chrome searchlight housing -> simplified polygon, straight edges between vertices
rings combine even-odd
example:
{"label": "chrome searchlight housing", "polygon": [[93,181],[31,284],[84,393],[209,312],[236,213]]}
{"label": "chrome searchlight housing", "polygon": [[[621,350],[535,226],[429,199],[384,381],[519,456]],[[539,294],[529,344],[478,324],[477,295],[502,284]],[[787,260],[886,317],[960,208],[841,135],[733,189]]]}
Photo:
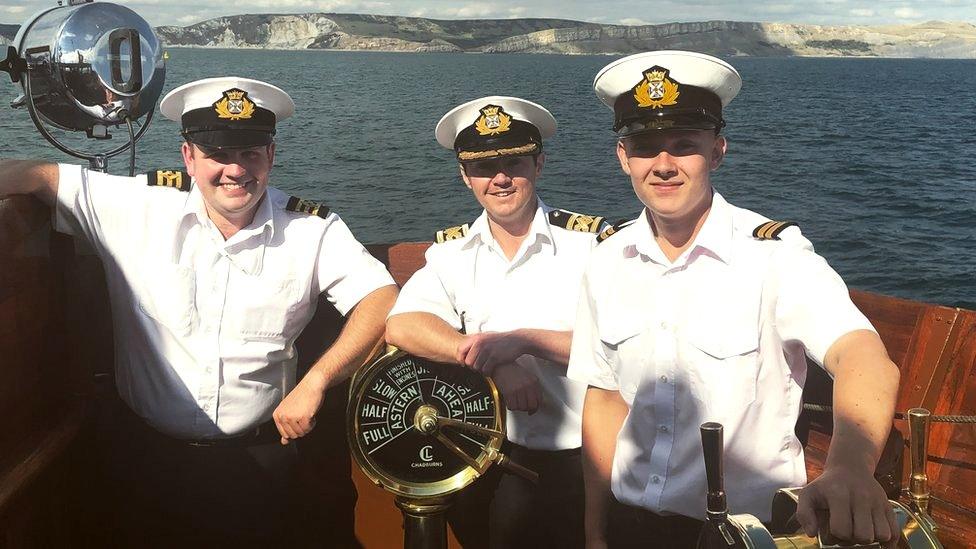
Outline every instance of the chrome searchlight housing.
{"label": "chrome searchlight housing", "polygon": [[[131,9],[112,3],[87,0],[72,0],[66,5],[60,4],[36,13],[21,26],[0,68],[9,74],[12,81],[21,84],[24,94],[12,103],[14,108],[26,105],[37,128],[47,140],[66,153],[89,160],[96,169],[104,169],[105,159],[127,150],[134,151],[135,143],[148,127],[164,84],[165,70],[162,46],[152,27]],[[109,128],[125,124],[129,131],[129,142],[107,152],[91,153],[74,150],[59,142],[48,130],[45,124],[67,131],[84,132],[92,139],[110,139]],[[146,116],[137,134],[133,133],[132,123]]]}

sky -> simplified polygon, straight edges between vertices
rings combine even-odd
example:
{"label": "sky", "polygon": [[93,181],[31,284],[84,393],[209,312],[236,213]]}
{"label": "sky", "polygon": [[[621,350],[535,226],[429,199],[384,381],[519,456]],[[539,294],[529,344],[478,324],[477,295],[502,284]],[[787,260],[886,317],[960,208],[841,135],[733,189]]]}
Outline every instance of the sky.
{"label": "sky", "polygon": [[[919,23],[934,20],[976,23],[976,0],[928,0],[924,2],[896,0],[737,0],[503,0],[481,1],[450,0],[237,0],[233,2],[203,3],[198,0],[116,0],[116,3],[131,7],[153,25],[187,25],[218,16],[251,13],[290,13],[329,12],[413,16],[439,19],[512,18],[532,17],[569,19],[609,24],[638,25],[713,20],[727,20],[831,25],[871,25]],[[36,11],[56,4],[56,0],[0,0],[0,23],[20,24]]]}

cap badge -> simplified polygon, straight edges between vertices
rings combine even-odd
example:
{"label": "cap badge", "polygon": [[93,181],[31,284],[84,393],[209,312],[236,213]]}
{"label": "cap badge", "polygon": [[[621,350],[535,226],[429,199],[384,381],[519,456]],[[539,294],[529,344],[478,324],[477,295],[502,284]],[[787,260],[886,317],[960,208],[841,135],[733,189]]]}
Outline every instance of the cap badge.
{"label": "cap badge", "polygon": [[475,127],[480,136],[497,135],[509,131],[511,123],[511,116],[506,113],[501,106],[488,105],[480,110],[481,115],[475,123]]}
{"label": "cap badge", "polygon": [[247,119],[251,118],[255,110],[255,105],[247,96],[247,92],[236,88],[234,88],[223,92],[223,98],[213,105],[218,117],[222,119],[236,120]]}
{"label": "cap badge", "polygon": [[655,66],[644,72],[644,78],[634,89],[634,97],[639,107],[656,109],[676,104],[680,94],[678,83],[668,78],[669,71],[659,66]]}

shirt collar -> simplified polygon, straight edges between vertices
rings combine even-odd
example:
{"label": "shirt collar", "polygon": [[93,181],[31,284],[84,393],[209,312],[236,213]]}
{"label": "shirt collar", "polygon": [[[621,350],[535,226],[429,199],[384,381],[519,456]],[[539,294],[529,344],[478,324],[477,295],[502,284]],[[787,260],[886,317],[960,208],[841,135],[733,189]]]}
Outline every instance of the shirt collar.
{"label": "shirt collar", "polygon": [[[257,208],[254,218],[251,223],[228,240],[228,245],[247,239],[263,232],[266,226],[270,231],[269,240],[273,238],[275,225],[274,220],[271,188],[269,187]],[[185,204],[182,215],[184,222],[190,217],[205,228],[213,225],[207,213],[202,195],[194,181]]]}
{"label": "shirt collar", "polygon": [[692,246],[688,252],[694,254],[709,253],[725,263],[729,263],[732,235],[732,213],[730,204],[718,193],[714,191],[710,210]]}
{"label": "shirt collar", "polygon": [[[272,241],[275,229],[273,199],[271,188],[269,187],[257,208],[252,222],[223,243],[223,249],[230,261],[249,275],[259,275],[262,269],[265,244]],[[183,223],[195,223],[209,231],[218,231],[208,216],[202,195],[195,183],[190,191],[183,212]],[[260,241],[252,241],[256,238],[260,238]]]}
{"label": "shirt collar", "polygon": [[[550,244],[550,252],[555,254],[554,241],[548,220],[548,213],[554,209],[546,205],[541,199],[537,197],[537,207],[528,233],[521,247],[522,251],[537,241],[541,244]],[[483,211],[481,215],[472,223],[469,229],[471,236],[462,248],[467,249],[482,245],[494,246],[495,240],[491,232],[487,212]],[[515,260],[521,254],[517,253]]]}
{"label": "shirt collar", "polygon": [[[726,263],[730,260],[732,233],[732,209],[729,203],[717,192],[713,192],[712,205],[701,228],[691,246],[676,260],[675,264],[688,262],[702,255],[710,255]],[[654,261],[666,265],[670,264],[654,238],[654,234],[650,224],[649,212],[645,209],[635,222],[636,234],[634,238],[633,249]]]}

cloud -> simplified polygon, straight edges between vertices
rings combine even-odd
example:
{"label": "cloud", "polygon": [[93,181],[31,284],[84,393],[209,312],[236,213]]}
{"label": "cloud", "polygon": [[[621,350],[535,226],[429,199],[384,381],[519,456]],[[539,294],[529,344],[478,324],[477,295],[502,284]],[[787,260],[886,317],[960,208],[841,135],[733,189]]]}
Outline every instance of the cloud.
{"label": "cloud", "polygon": [[456,9],[454,16],[461,18],[476,18],[487,17],[497,13],[495,8],[492,4],[484,3],[472,3]]}
{"label": "cloud", "polygon": [[854,16],[859,17],[873,17],[875,14],[874,10],[865,8],[854,8],[856,9],[851,9],[849,13]]}
{"label": "cloud", "polygon": [[923,17],[922,13],[915,9],[910,7],[904,7],[893,10],[895,17],[902,19],[918,19]]}
{"label": "cloud", "polygon": [[18,14],[22,13],[26,11],[27,7],[22,5],[12,6],[8,6],[4,5],[0,7],[0,11],[10,14]]}
{"label": "cloud", "polygon": [[653,23],[636,18],[624,18],[619,20],[620,25],[635,26],[650,25]]}

